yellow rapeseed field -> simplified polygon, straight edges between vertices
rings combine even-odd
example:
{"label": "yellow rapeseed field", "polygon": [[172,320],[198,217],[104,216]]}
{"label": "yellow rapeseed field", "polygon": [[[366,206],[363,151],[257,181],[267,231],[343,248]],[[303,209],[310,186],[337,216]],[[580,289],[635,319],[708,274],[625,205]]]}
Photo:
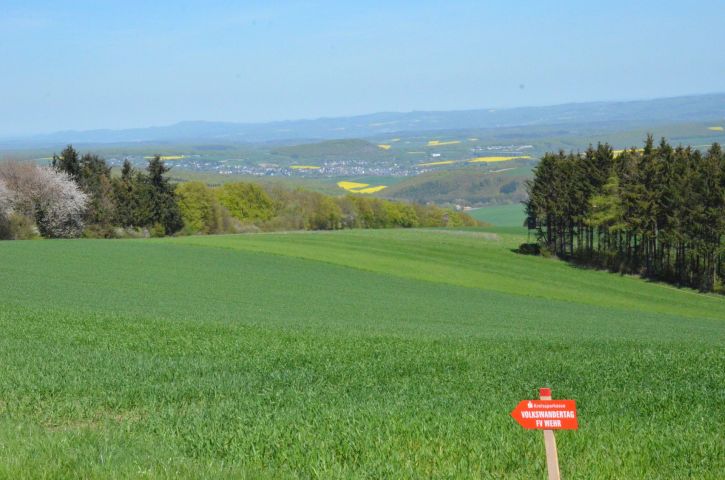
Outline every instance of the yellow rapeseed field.
{"label": "yellow rapeseed field", "polygon": [[387,186],[369,186],[369,184],[363,183],[345,181],[341,181],[336,184],[341,188],[352,193],[359,193],[368,194],[375,193],[384,189]]}
{"label": "yellow rapeseed field", "polygon": [[384,150],[388,150],[392,147],[391,146],[390,144],[378,144],[377,146],[382,149]]}
{"label": "yellow rapeseed field", "polygon": [[362,183],[345,181],[341,181],[337,183],[338,187],[350,191],[357,189],[358,189],[370,186],[368,185],[370,184]]}
{"label": "yellow rapeseed field", "polygon": [[297,170],[314,170],[322,168],[318,166],[306,165],[293,165],[289,168]]}
{"label": "yellow rapeseed field", "polygon": [[[622,154],[625,150],[626,149],[616,149],[617,150],[613,150],[613,156],[616,157],[617,157]],[[636,152],[640,153],[644,151],[642,148],[639,148],[635,150]],[[631,149],[627,149],[626,148],[627,151]]]}
{"label": "yellow rapeseed field", "polygon": [[[166,161],[179,160],[185,158],[185,155],[161,155],[160,158],[162,161]],[[155,157],[153,156],[146,156],[143,158],[147,159],[151,159]]]}
{"label": "yellow rapeseed field", "polygon": [[352,191],[355,193],[359,193],[368,194],[375,193],[382,190],[386,188],[386,186],[377,186],[364,188],[355,190]]}
{"label": "yellow rapeseed field", "polygon": [[512,160],[521,159],[530,159],[530,156],[489,156],[485,157],[477,157],[468,161],[470,163],[488,163],[508,161]]}
{"label": "yellow rapeseed field", "polygon": [[419,167],[435,166],[442,165],[447,165],[455,163],[457,163],[453,160],[447,160],[443,161],[439,161],[435,162],[423,163],[416,165]]}
{"label": "yellow rapeseed field", "polygon": [[725,130],[722,126],[711,126],[707,128],[709,129],[708,130],[714,131],[721,132]]}
{"label": "yellow rapeseed field", "polygon": [[434,146],[440,146],[457,144],[462,143],[458,140],[446,141],[432,140],[427,143],[427,146],[431,147]]}

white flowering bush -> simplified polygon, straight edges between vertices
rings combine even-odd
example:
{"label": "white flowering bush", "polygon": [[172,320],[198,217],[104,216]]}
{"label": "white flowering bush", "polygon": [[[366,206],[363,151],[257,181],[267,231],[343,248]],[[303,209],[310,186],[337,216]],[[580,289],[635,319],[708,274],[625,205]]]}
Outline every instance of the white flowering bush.
{"label": "white flowering bush", "polygon": [[0,217],[6,217],[10,214],[12,205],[12,194],[10,190],[6,186],[4,182],[0,178]]}
{"label": "white flowering bush", "polygon": [[34,220],[40,233],[45,237],[58,238],[68,238],[80,235],[84,229],[83,217],[88,201],[88,196],[80,190],[76,184],[67,174],[48,167],[41,167],[31,164],[5,163],[0,166],[0,208],[4,211],[6,216],[13,213],[25,216]]}
{"label": "white flowering bush", "polygon": [[35,201],[35,218],[42,235],[48,237],[63,238],[79,236],[84,229],[83,216],[88,200],[88,196],[82,192],[68,174],[48,168],[38,168],[39,191]]}
{"label": "white flowering bush", "polygon": [[9,216],[11,213],[11,193],[2,180],[0,180],[0,239],[11,238],[12,234],[10,227]]}

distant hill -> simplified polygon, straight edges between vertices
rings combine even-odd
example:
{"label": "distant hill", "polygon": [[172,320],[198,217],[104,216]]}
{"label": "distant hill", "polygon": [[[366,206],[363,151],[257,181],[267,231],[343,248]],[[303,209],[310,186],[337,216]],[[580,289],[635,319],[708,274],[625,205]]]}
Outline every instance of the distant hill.
{"label": "distant hill", "polygon": [[598,129],[648,127],[664,124],[683,123],[695,121],[725,122],[725,93],[637,101],[576,103],[551,106],[502,109],[485,109],[458,111],[428,111],[401,113],[389,112],[347,117],[284,121],[265,123],[247,123],[187,121],[167,126],[114,130],[66,131],[49,134],[0,139],[0,147],[11,148],[53,146],[69,143],[80,144],[138,143],[151,142],[212,142],[217,145],[229,144],[309,140],[313,141],[349,138],[367,138],[404,133],[452,130],[489,129],[551,125],[571,126],[596,125]]}
{"label": "distant hill", "polygon": [[424,203],[430,202],[447,205],[478,206],[484,205],[518,203],[526,198],[525,181],[529,178],[528,169],[525,174],[518,169],[496,172],[489,171],[476,167],[467,167],[439,172],[432,172],[410,177],[382,191],[381,196],[393,199]]}
{"label": "distant hill", "polygon": [[366,158],[382,157],[387,156],[385,151],[381,149],[376,145],[364,140],[354,139],[345,139],[343,140],[331,140],[320,142],[278,147],[271,150],[270,153],[274,155],[279,155],[301,160],[308,159],[312,159],[319,161],[354,158],[356,156],[363,156]]}

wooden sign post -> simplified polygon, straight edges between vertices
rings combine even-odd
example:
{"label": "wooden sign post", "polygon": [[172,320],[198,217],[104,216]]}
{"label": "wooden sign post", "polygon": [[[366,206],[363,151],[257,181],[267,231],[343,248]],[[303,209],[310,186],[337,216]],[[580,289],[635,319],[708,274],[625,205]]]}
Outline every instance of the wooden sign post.
{"label": "wooden sign post", "polygon": [[557,450],[554,431],[558,429],[578,429],[578,422],[576,410],[576,402],[572,400],[552,400],[550,388],[540,388],[540,400],[522,400],[511,413],[515,420],[523,427],[527,429],[536,429],[543,430],[547,464],[548,480],[560,480],[560,475]]}
{"label": "wooden sign post", "polygon": [[[560,474],[556,442],[553,430],[543,430],[546,455],[548,476],[550,480],[560,480]],[[551,390],[548,388],[540,388],[540,400],[551,400]]]}

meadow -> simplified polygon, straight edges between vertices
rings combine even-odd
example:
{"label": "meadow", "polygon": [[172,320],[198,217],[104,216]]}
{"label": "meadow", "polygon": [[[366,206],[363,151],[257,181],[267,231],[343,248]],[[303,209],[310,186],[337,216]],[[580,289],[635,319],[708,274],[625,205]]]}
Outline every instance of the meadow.
{"label": "meadow", "polygon": [[556,434],[563,478],[720,478],[725,468],[725,299],[633,278],[578,268],[556,260],[517,255],[511,250],[526,237],[518,227],[458,230],[368,230],[145,239],[0,242],[0,478],[544,478],[542,433],[522,430],[508,414],[519,400],[536,397],[538,387],[551,386],[555,398],[577,399],[581,429]]}
{"label": "meadow", "polygon": [[475,209],[466,212],[475,219],[495,226],[504,227],[521,227],[524,223],[526,216],[524,210],[524,206],[520,203],[512,203],[514,204],[496,205],[488,206]]}

